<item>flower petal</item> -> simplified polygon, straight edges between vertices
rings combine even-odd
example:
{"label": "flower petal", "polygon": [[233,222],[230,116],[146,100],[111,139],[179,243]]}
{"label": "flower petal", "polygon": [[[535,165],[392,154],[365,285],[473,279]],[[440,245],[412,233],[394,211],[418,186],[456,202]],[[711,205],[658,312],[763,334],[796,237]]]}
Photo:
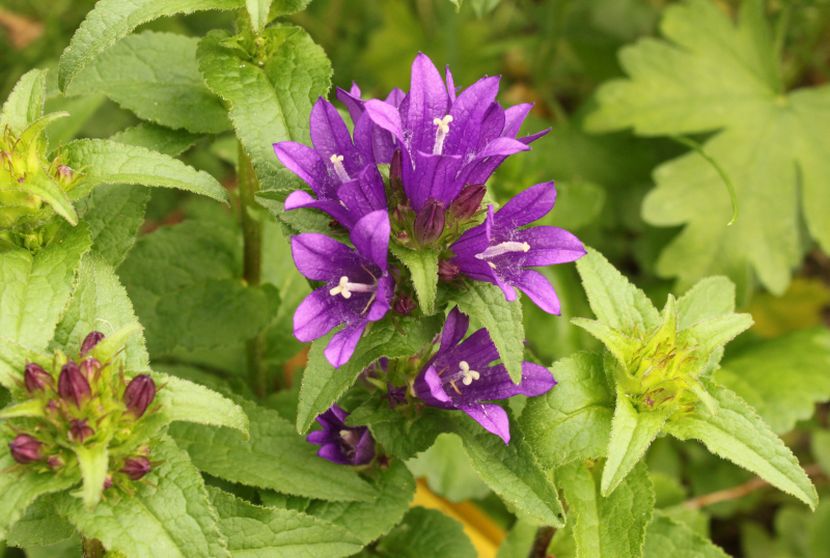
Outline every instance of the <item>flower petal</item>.
{"label": "flower petal", "polygon": [[412,207],[416,212],[420,211],[429,199],[434,199],[443,203],[446,208],[453,201],[464,185],[456,179],[464,160],[458,155],[439,155],[418,151],[415,155],[415,172],[411,174],[412,180],[405,181],[406,193]]}
{"label": "flower petal", "polygon": [[494,404],[475,404],[459,408],[482,426],[486,430],[500,437],[506,445],[510,442],[509,419],[506,411],[499,406]]}
{"label": "flower petal", "polygon": [[456,88],[453,76],[450,69],[449,65],[445,65],[445,74],[446,88],[449,96],[450,102],[454,103],[456,99]]}
{"label": "flower petal", "polygon": [[463,155],[474,150],[478,147],[478,139],[485,116],[496,98],[499,88],[500,77],[495,76],[481,78],[462,92],[453,104],[449,114],[453,117],[444,147],[444,153]]}
{"label": "flower petal", "polygon": [[317,200],[303,190],[298,190],[291,193],[286,199],[284,206],[284,210],[288,211],[301,208],[312,208],[320,210],[328,214],[347,228],[351,228],[355,221],[355,216],[350,213],[340,202],[329,199],[325,200]]}
{"label": "flower petal", "polygon": [[353,82],[350,91],[346,91],[338,86],[336,89],[336,98],[345,106],[351,117],[353,124],[356,124],[359,119],[365,112],[364,106],[364,102],[361,98],[361,93],[359,87]]}
{"label": "flower petal", "polygon": [[444,351],[448,350],[459,343],[465,336],[469,327],[469,317],[458,309],[458,307],[454,307],[449,313],[441,332],[440,343],[440,347],[439,351]]}
{"label": "flower petal", "polygon": [[411,147],[413,151],[421,150],[431,152],[434,143],[435,131],[434,118],[441,118],[448,114],[449,98],[445,85],[437,69],[431,60],[424,53],[419,53],[413,62],[411,72],[411,85],[407,98],[401,106],[405,128],[412,133]]}
{"label": "flower petal", "polygon": [[442,380],[434,366],[428,366],[416,379],[413,385],[413,390],[417,397],[429,405],[444,408],[452,408],[453,406],[451,398],[444,389]]}
{"label": "flower petal", "polygon": [[320,281],[326,281],[338,278],[343,275],[348,275],[351,270],[360,267],[360,263],[354,251],[345,245],[325,235],[317,233],[304,233],[291,238],[291,249],[293,259],[298,270],[308,279]]}
{"label": "flower petal", "polygon": [[351,357],[364,331],[367,324],[367,320],[362,320],[348,325],[333,336],[324,350],[324,355],[331,365],[338,368],[347,362]]}
{"label": "flower petal", "polygon": [[375,166],[367,166],[357,177],[350,181],[343,183],[338,189],[338,196],[347,207],[349,215],[356,221],[367,214],[380,209],[386,210],[386,201],[383,180]]}
{"label": "flower petal", "polygon": [[402,143],[404,142],[403,127],[401,117],[398,109],[380,100],[373,99],[366,102],[364,106],[367,114],[372,121],[381,128],[389,132]]}
{"label": "flower petal", "polygon": [[317,455],[331,462],[338,464],[347,465],[349,463],[338,444],[334,443],[323,445],[318,451]]}
{"label": "flower petal", "polygon": [[335,155],[343,157],[342,164],[348,174],[353,177],[362,169],[361,158],[353,143],[348,129],[336,108],[329,102],[321,97],[317,101],[312,108],[310,120],[310,132],[312,143],[320,156],[327,165],[331,165],[330,158]]}
{"label": "flower petal", "polygon": [[574,261],[585,255],[586,251],[581,241],[571,233],[561,228],[549,226],[537,226],[519,231],[515,240],[527,242],[531,248],[525,255],[524,266],[545,266]]}
{"label": "flower petal", "polygon": [[513,284],[523,292],[541,309],[549,314],[560,315],[560,303],[557,295],[553,287],[545,276],[538,272],[533,270],[525,270],[512,280]]}
{"label": "flower petal", "polygon": [[392,297],[394,290],[394,281],[390,276],[385,275],[378,280],[378,282],[375,299],[366,315],[366,319],[371,322],[377,321],[383,318],[389,310]]}
{"label": "flower petal", "polygon": [[334,197],[335,182],[329,174],[327,167],[316,151],[305,145],[294,142],[287,141],[273,144],[274,150],[277,157],[284,166],[307,183],[320,199],[330,199]]}
{"label": "flower petal", "polygon": [[515,138],[518,134],[522,124],[533,107],[533,103],[522,103],[505,109],[505,121],[502,135]]}
{"label": "flower petal", "polygon": [[531,187],[515,196],[496,212],[494,227],[499,230],[505,230],[514,229],[537,220],[545,215],[553,208],[556,198],[556,190],[553,182],[544,182]]}
{"label": "flower petal", "polygon": [[360,254],[375,264],[384,272],[387,268],[387,263],[389,240],[391,230],[388,214],[385,210],[378,210],[370,213],[358,220],[351,232],[350,238]]}
{"label": "flower petal", "polygon": [[294,334],[297,339],[303,342],[309,342],[321,337],[327,333],[341,322],[340,314],[335,298],[329,295],[328,288],[324,286],[313,291],[299,305],[294,314]]}
{"label": "flower petal", "polygon": [[309,433],[306,437],[306,441],[313,444],[321,445],[329,440],[331,436],[330,433],[325,430],[316,430]]}

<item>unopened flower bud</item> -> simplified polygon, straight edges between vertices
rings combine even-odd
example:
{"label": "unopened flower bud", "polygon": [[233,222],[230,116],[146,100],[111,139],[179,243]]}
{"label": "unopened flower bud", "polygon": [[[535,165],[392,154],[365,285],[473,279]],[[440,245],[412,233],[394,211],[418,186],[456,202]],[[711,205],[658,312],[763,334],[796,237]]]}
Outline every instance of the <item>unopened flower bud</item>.
{"label": "unopened flower bud", "polygon": [[91,391],[89,383],[80,370],[79,366],[75,362],[70,360],[62,367],[58,382],[58,391],[60,396],[65,400],[73,403],[78,407],[91,396]]}
{"label": "unopened flower bud", "polygon": [[121,472],[127,475],[131,480],[135,481],[139,480],[148,474],[151,470],[152,466],[148,458],[141,456],[137,456],[135,457],[127,458],[124,463],[123,467],[121,468]]}
{"label": "unopened flower bud", "polygon": [[36,363],[30,363],[25,366],[24,379],[24,383],[27,390],[30,394],[52,388],[54,387],[54,382],[52,376]]}
{"label": "unopened flower bud", "polygon": [[105,336],[104,334],[98,331],[92,331],[86,336],[81,345],[80,351],[80,355],[84,356],[98,344]]}
{"label": "unopened flower bud", "polygon": [[67,165],[59,165],[57,169],[57,173],[59,178],[66,181],[70,181],[73,177],[74,173],[73,169]]}
{"label": "unopened flower bud", "polygon": [[73,419],[70,424],[70,429],[69,433],[72,440],[78,443],[83,443],[88,438],[94,434],[94,430],[88,425],[86,420]]}
{"label": "unopened flower bud", "polygon": [[35,438],[27,434],[18,434],[9,444],[10,451],[14,460],[21,464],[26,464],[41,460],[41,448],[43,444]]}
{"label": "unopened flower bud", "polygon": [[445,282],[451,282],[457,278],[460,273],[460,269],[459,266],[447,260],[443,260],[439,262],[438,274],[440,279]]}
{"label": "unopened flower bud", "polygon": [[410,296],[402,295],[397,297],[393,303],[393,310],[397,313],[403,315],[408,315],[416,308],[416,304],[414,300]]}
{"label": "unopened flower bud", "polygon": [[87,379],[89,381],[93,382],[97,380],[100,371],[102,367],[100,362],[93,357],[89,357],[80,362],[80,369],[82,373]]}
{"label": "unopened flower bud", "polygon": [[414,223],[414,234],[417,241],[421,244],[428,244],[433,242],[439,238],[443,232],[445,224],[445,209],[442,203],[434,199],[429,199],[417,214]]}
{"label": "unopened flower bud", "polygon": [[149,375],[143,374],[137,376],[131,380],[125,390],[123,399],[129,411],[137,418],[141,417],[146,411],[148,407],[154,399],[156,394],[156,387],[154,382]]}
{"label": "unopened flower bud", "polygon": [[105,478],[103,485],[104,490],[111,488],[113,484],[112,477],[111,475],[107,475]]}
{"label": "unopened flower bud", "polygon": [[64,463],[63,459],[58,455],[52,455],[47,458],[47,464],[52,470],[56,470],[63,467]]}
{"label": "unopened flower bud", "polygon": [[457,219],[462,220],[470,219],[480,209],[481,203],[486,192],[486,187],[482,184],[469,184],[464,187],[456,198],[451,204],[449,209],[451,214]]}

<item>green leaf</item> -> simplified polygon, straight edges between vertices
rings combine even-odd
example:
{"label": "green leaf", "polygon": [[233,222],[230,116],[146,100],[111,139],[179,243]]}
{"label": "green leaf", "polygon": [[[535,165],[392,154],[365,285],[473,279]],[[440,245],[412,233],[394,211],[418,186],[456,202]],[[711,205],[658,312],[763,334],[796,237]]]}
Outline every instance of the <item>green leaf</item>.
{"label": "green leaf", "polygon": [[47,367],[51,365],[52,355],[48,355],[37,351],[30,350],[10,340],[6,339],[0,338],[0,385],[4,386],[7,390],[12,390],[20,388],[22,383],[22,375],[25,365],[30,362],[34,362],[42,366]]}
{"label": "green leaf", "polygon": [[35,501],[9,531],[6,539],[7,545],[21,548],[30,547],[41,547],[56,544],[69,538],[75,533],[74,527],[68,523],[56,513],[49,497],[43,497]]}
{"label": "green leaf", "polygon": [[597,458],[604,455],[607,450],[614,402],[605,374],[602,356],[595,353],[581,352],[556,362],[551,370],[558,384],[546,394],[529,400],[518,422],[528,444],[543,466],[557,468],[573,461]]}
{"label": "green leaf", "polygon": [[350,361],[335,370],[326,359],[323,352],[330,336],[323,337],[312,344],[307,365],[303,376],[300,392],[296,424],[298,433],[304,434],[309,430],[316,417],[325,411],[352,385],[359,374],[369,365],[381,357],[395,358],[400,357],[409,357],[424,349],[432,340],[439,326],[436,320],[418,319],[420,320],[401,320],[398,324],[387,322],[373,324],[363,335]]}
{"label": "green leaf", "polygon": [[269,20],[269,10],[273,1],[274,0],[245,0],[245,4],[251,23],[252,30],[256,33],[261,33],[265,27]]}
{"label": "green leaf", "polygon": [[569,516],[573,521],[573,534],[576,542],[577,558],[638,558],[643,556],[643,546],[647,526],[650,522],[654,505],[654,494],[646,466],[642,463],[638,464],[610,496],[602,498],[594,473],[582,464],[575,463],[561,470],[559,477],[569,508]]}
{"label": "green leaf", "polygon": [[269,21],[279,17],[292,14],[303,10],[310,4],[311,0],[272,0],[269,15]]}
{"label": "green leaf", "polygon": [[175,130],[146,122],[142,122],[134,126],[125,129],[113,135],[109,139],[117,142],[146,148],[175,157],[189,149],[199,139],[198,135],[182,130]]}
{"label": "green leaf", "polygon": [[233,10],[242,7],[243,0],[100,0],[88,14],[72,38],[69,45],[61,56],[58,71],[58,78],[60,89],[65,90],[73,79],[90,63],[107,49],[140,25],[158,18],[183,13],[207,10]]}
{"label": "green leaf", "polygon": [[46,93],[46,70],[33,69],[22,76],[12,90],[0,111],[0,131],[7,127],[18,137],[32,123],[43,115]]}
{"label": "green leaf", "polygon": [[393,460],[385,470],[381,469],[368,472],[370,482],[378,494],[373,500],[362,502],[334,502],[318,500],[313,501],[301,511],[344,528],[364,544],[368,544],[386,533],[398,524],[408,509],[415,492],[415,479],[401,460]]}
{"label": "green leaf", "polygon": [[78,222],[78,216],[70,198],[67,194],[53,178],[44,174],[37,174],[29,179],[25,184],[25,190],[30,194],[39,197],[51,207],[56,213],[67,221],[70,225],[75,226]]}
{"label": "green leaf", "polygon": [[431,315],[435,313],[435,304],[438,288],[438,254],[431,250],[411,250],[392,244],[391,248],[392,252],[406,267],[410,273],[412,283],[415,289],[422,312],[426,315]]}
{"label": "green leaf", "polygon": [[636,287],[612,265],[608,261],[604,256],[592,248],[588,248],[587,254],[578,260],[576,266],[588,298],[590,306],[599,321],[611,328],[623,331],[647,331],[660,323],[660,314],[643,291]]}
{"label": "green leaf", "polygon": [[616,405],[612,425],[606,461],[601,480],[601,491],[604,496],[610,495],[643,457],[653,441],[662,430],[668,417],[666,413],[656,410],[649,412],[638,412],[632,404],[623,390],[618,387]]}
{"label": "green leaf", "polygon": [[728,226],[732,208],[720,174],[707,160],[695,151],[662,165],[654,172],[657,186],[644,200],[643,214],[647,222],[661,227],[686,227],[662,252],[656,270],[663,276],[678,277],[680,289],[709,274],[728,274],[745,294],[752,284],[753,274],[770,290],[780,295],[790,282],[791,269],[801,262],[805,244],[800,237],[802,212],[810,235],[826,250],[830,247],[830,197],[825,186],[830,180],[830,149],[823,138],[830,123],[830,86],[783,92],[773,40],[761,2],[744,2],[736,25],[717,4],[706,0],[694,0],[666,8],[661,28],[666,40],[645,39],[622,50],[619,58],[629,78],[606,83],[598,92],[599,108],[587,121],[594,130],[612,130],[632,126],[641,135],[671,135],[719,131],[704,144],[703,152],[717,162],[735,186],[740,215],[733,226]]}
{"label": "green leaf", "polygon": [[711,452],[756,474],[777,488],[801,500],[814,509],[817,503],[817,496],[815,488],[793,454],[758,415],[753,408],[736,394],[728,389],[711,385],[709,390],[719,405],[718,413],[713,414],[702,406],[690,413],[677,415],[667,422],[666,431],[681,440],[694,439],[700,440]]}
{"label": "green leaf", "polygon": [[772,430],[779,434],[790,431],[798,421],[809,419],[814,413],[816,404],[830,400],[830,376],[826,373],[830,366],[830,333],[824,328],[815,328],[785,335],[775,339],[748,346],[725,361],[714,376],[717,381],[735,392],[752,405]]}
{"label": "green leaf", "polygon": [[289,140],[308,143],[308,118],[313,102],[320,96],[325,96],[329,88],[332,70],[324,52],[301,28],[285,25],[277,25],[264,30],[260,36],[265,44],[255,57],[249,55],[232,39],[219,32],[212,32],[200,42],[197,54],[200,70],[208,87],[227,103],[230,118],[238,137],[251,159],[262,188],[288,190],[296,181],[292,174],[281,167],[274,154],[272,143]]}
{"label": "green leaf", "polygon": [[198,39],[170,33],[145,32],[127,37],[105,52],[89,65],[67,91],[70,95],[104,94],[122,107],[135,113],[139,118],[172,128],[182,128],[194,133],[218,133],[231,128],[221,101],[207,89],[200,75],[196,58]]}
{"label": "green leaf", "polygon": [[[98,330],[109,335],[130,326],[137,326],[138,323],[128,296],[111,266],[97,256],[89,255],[82,262],[79,270],[77,286],[62,320],[55,331],[53,344],[68,353],[78,352],[82,341],[91,330]],[[124,353],[126,370],[136,371],[147,370],[149,366],[149,358],[141,335],[134,335],[126,342]]]}
{"label": "green leaf", "polygon": [[710,541],[693,531],[685,525],[674,520],[669,517],[658,512],[649,525],[646,532],[644,558],[663,558],[669,556],[673,558],[728,558],[727,554],[721,549]]}
{"label": "green leaf", "polygon": [[[64,490],[76,484],[79,480],[77,476],[56,475],[50,472],[44,473],[36,473],[29,470],[15,469],[15,463],[8,452],[4,451],[0,459],[0,484],[0,540],[4,540],[9,532],[9,528],[17,522],[36,499],[42,495]],[[4,439],[3,447],[7,446],[8,440]]]}
{"label": "green leaf", "polygon": [[102,184],[137,184],[154,187],[175,188],[206,196],[221,202],[227,202],[227,192],[211,175],[203,171],[199,171],[172,157],[142,147],[123,144],[112,140],[90,139],[72,141],[62,148],[62,155],[69,165],[80,170],[80,176],[77,186],[72,192],[74,199],[80,199],[96,186]]}
{"label": "green leaf", "polygon": [[682,296],[677,301],[678,329],[683,330],[689,328],[697,323],[734,313],[735,307],[735,285],[725,277],[708,277],[698,282]]}
{"label": "green leaf", "polygon": [[153,373],[156,383],[161,387],[157,395],[157,400],[162,406],[162,412],[169,421],[180,421],[235,429],[247,435],[249,431],[249,421],[247,416],[240,406],[216,392],[198,384],[177,377],[159,373]]}
{"label": "green leaf", "polygon": [[[482,482],[473,467],[472,461],[465,449],[460,437],[453,433],[442,433],[436,437],[432,446],[405,463],[415,477],[424,478],[432,491],[451,502],[462,502],[466,500],[483,499],[491,492],[488,486]],[[388,447],[376,437],[386,451]],[[419,418],[415,422],[421,422]]]}
{"label": "green leaf", "polygon": [[465,290],[452,294],[451,299],[462,311],[487,329],[498,351],[502,362],[514,383],[519,383],[521,379],[525,337],[522,319],[522,310],[520,301],[508,302],[499,287],[487,283],[472,281],[465,284]]}
{"label": "green leaf", "polygon": [[240,557],[266,556],[276,558],[292,558],[300,555],[333,557],[348,556],[358,552],[363,546],[359,540],[345,530],[317,518],[293,510],[255,506],[231,494],[215,488],[208,488],[210,497],[219,514],[220,520],[220,528],[227,537],[231,556]]}
{"label": "green leaf", "polygon": [[144,220],[145,210],[151,194],[147,189],[135,188],[129,185],[116,185],[94,190],[91,195],[78,203],[84,222],[90,230],[93,244],[92,251],[105,261],[116,267],[122,262],[134,244],[136,235]]}
{"label": "green leaf", "polygon": [[539,525],[559,527],[564,526],[564,511],[558,497],[557,488],[553,481],[553,472],[542,467],[533,455],[519,424],[511,420],[511,443],[506,445],[496,436],[482,430],[478,425],[464,424],[461,428],[463,442],[475,470],[484,482],[523,518],[531,520]]}
{"label": "green leaf", "polygon": [[56,499],[56,507],[59,513],[71,522],[85,537],[99,539],[107,550],[121,552],[134,558],[175,557],[189,558],[228,557],[227,542],[219,530],[218,517],[210,502],[204,483],[198,472],[190,463],[185,452],[180,449],[167,437],[152,447],[152,458],[155,465],[147,480],[136,484],[136,494],[132,496],[118,494],[101,501],[93,511],[86,509],[79,500],[65,493]]}
{"label": "green leaf", "polygon": [[109,457],[107,445],[98,445],[91,447],[84,446],[73,448],[77,458],[83,482],[82,488],[79,494],[88,510],[92,509],[100,502],[104,489],[104,484],[107,476],[109,465]]}
{"label": "green leaf", "polygon": [[437,511],[419,507],[415,507],[409,511],[400,525],[379,541],[375,548],[381,555],[392,556],[399,558],[421,558],[425,556],[432,558],[474,558],[477,554],[474,547],[464,532],[461,524]]}
{"label": "green leaf", "polygon": [[351,469],[333,464],[315,455],[315,447],[296,434],[290,423],[273,411],[247,403],[243,407],[250,420],[250,437],[226,428],[214,428],[192,424],[176,423],[169,430],[180,446],[188,451],[195,465],[208,474],[245,485],[271,489],[288,494],[337,501],[372,500],[376,492]]}
{"label": "green leaf", "polygon": [[90,248],[91,240],[85,226],[79,226],[34,255],[24,249],[13,249],[0,253],[0,337],[16,342],[30,349],[44,350],[50,341],[57,325],[67,307],[82,256]]}

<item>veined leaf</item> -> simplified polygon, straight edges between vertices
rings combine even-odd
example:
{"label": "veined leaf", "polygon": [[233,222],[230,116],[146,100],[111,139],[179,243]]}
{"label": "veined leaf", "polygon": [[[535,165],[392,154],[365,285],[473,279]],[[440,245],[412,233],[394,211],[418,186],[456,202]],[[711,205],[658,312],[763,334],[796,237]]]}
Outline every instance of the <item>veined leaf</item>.
{"label": "veined leaf", "polygon": [[438,511],[416,506],[409,511],[400,525],[379,541],[376,548],[383,555],[401,558],[420,558],[427,556],[434,558],[474,558],[477,554],[474,547],[464,532],[461,524]]}
{"label": "veined leaf", "polygon": [[55,512],[51,499],[45,496],[38,499],[28,508],[26,512],[13,526],[5,538],[8,545],[20,548],[49,546],[64,541],[76,533],[74,527],[67,522]]}
{"label": "veined leaf", "polygon": [[312,345],[300,390],[296,427],[298,432],[305,433],[309,430],[316,417],[326,411],[353,383],[362,370],[383,356],[393,358],[415,355],[430,342],[437,331],[439,324],[434,320],[403,320],[399,326],[391,323],[375,323],[360,341],[351,360],[336,370],[326,359],[323,352],[329,336],[316,340]]}
{"label": "veined leaf", "polygon": [[60,90],[65,90],[82,69],[103,52],[140,25],[158,18],[177,14],[208,10],[234,10],[243,6],[243,0],[100,0],[88,14],[72,38],[69,45],[61,56],[58,71],[58,78]]}
{"label": "veined leaf", "polygon": [[206,387],[177,377],[159,373],[154,373],[157,384],[163,387],[158,392],[158,400],[162,406],[164,414],[169,421],[181,421],[235,429],[247,435],[249,430],[249,420],[241,407],[229,399]]}
{"label": "veined leaf", "polygon": [[686,227],[662,253],[657,268],[660,275],[678,277],[680,290],[708,274],[727,273],[745,294],[751,286],[753,274],[770,290],[780,295],[789,284],[792,268],[801,261],[804,246],[799,227],[802,211],[811,235],[827,251],[830,246],[830,197],[825,186],[830,180],[830,147],[823,139],[830,124],[830,87],[819,87],[783,93],[772,34],[766,22],[763,2],[744,1],[736,25],[716,3],[706,0],[693,0],[666,8],[661,28],[666,40],[645,39],[622,50],[619,58],[629,78],[606,83],[598,93],[600,109],[589,117],[588,125],[596,130],[613,130],[631,126],[641,135],[670,135],[720,131],[703,145],[704,152],[718,163],[735,185],[740,216],[730,227],[731,203],[717,170],[695,151],[659,167],[655,173],[657,187],[646,197],[642,211],[649,224]]}
{"label": "veined leaf", "polygon": [[292,495],[338,501],[370,501],[376,496],[375,491],[352,470],[327,461],[315,455],[315,447],[298,435],[290,423],[273,411],[248,403],[242,406],[250,420],[250,436],[246,438],[242,433],[226,428],[215,428],[193,424],[177,423],[171,426],[170,431],[180,446],[188,451],[195,465],[210,475],[250,486],[270,489]]}
{"label": "veined leaf", "polygon": [[78,185],[70,192],[74,199],[81,199],[93,188],[101,184],[137,184],[146,186],[172,188],[183,190],[206,196],[221,202],[227,202],[227,192],[211,175],[203,171],[199,171],[172,157],[142,147],[129,145],[110,140],[92,139],[84,139],[71,142],[62,148],[62,153],[69,165],[81,171]]}
{"label": "veined leaf", "polygon": [[32,69],[20,78],[5,102],[0,113],[0,131],[7,127],[18,137],[26,128],[43,114],[46,95],[46,70]]}
{"label": "veined leaf", "polygon": [[245,0],[245,4],[251,23],[252,30],[256,33],[260,33],[268,22],[269,20],[269,11],[273,0]]}
{"label": "veined leaf", "polygon": [[152,447],[152,459],[156,464],[145,482],[136,484],[136,494],[132,496],[118,495],[103,500],[92,510],[86,509],[80,500],[65,493],[56,498],[56,507],[59,513],[71,522],[86,537],[99,539],[109,551],[118,551],[135,558],[153,558],[159,556],[181,558],[229,557],[227,542],[219,529],[218,517],[210,501],[201,476],[189,461],[186,453],[180,449],[167,437]]}
{"label": "veined leaf", "polygon": [[292,510],[257,506],[249,503],[231,494],[215,488],[208,488],[210,497],[219,514],[219,526],[227,538],[231,556],[235,558],[262,556],[277,558],[292,558],[300,555],[333,557],[350,556],[359,551],[363,546],[359,540],[342,528],[309,515]]}
{"label": "veined leaf", "polygon": [[0,337],[16,342],[32,350],[44,350],[51,340],[57,325],[67,307],[82,257],[90,247],[91,241],[86,227],[82,225],[65,232],[65,236],[33,255],[28,250],[16,249],[0,252]]}
{"label": "veined leaf", "polygon": [[393,245],[391,247],[393,253],[409,270],[422,312],[426,315],[431,315],[435,313],[435,303],[438,287],[438,254],[430,250],[411,250]]}
{"label": "veined leaf", "polygon": [[510,302],[505,299],[504,295],[497,286],[476,281],[470,281],[465,286],[464,290],[453,294],[451,300],[466,314],[486,328],[495,345],[500,357],[512,380],[517,383],[521,380],[525,338],[521,305],[518,300]]}
{"label": "veined leaf", "polygon": [[679,558],[728,558],[727,554],[713,543],[688,527],[661,513],[657,512],[648,527],[646,533],[644,553],[644,558],[662,558],[666,557]]}
{"label": "veined leaf", "polygon": [[260,36],[265,42],[257,58],[245,54],[239,44],[218,32],[211,33],[201,41],[197,52],[200,70],[208,87],[226,102],[234,129],[252,161],[262,189],[276,189],[289,190],[288,184],[297,184],[293,175],[281,167],[273,151],[272,143],[289,140],[308,143],[309,136],[308,117],[313,102],[320,96],[324,96],[329,89],[332,70],[323,50],[315,44],[304,30],[287,24],[268,27]]}
{"label": "veined leaf", "polygon": [[793,454],[758,415],[752,407],[731,390],[711,385],[709,389],[720,407],[715,415],[701,405],[692,413],[677,415],[668,422],[666,428],[667,432],[682,440],[699,439],[711,452],[756,474],[777,488],[800,499],[812,508],[816,507],[818,499],[815,488]]}
{"label": "veined leaf", "polygon": [[204,85],[196,59],[198,39],[170,33],[145,32],[127,37],[101,55],[85,69],[67,90],[72,95],[102,93],[123,107],[133,112],[140,118],[172,128],[181,128],[198,133],[218,133],[231,128],[221,101]]}
{"label": "veined leaf", "polygon": [[93,509],[100,501],[104,488],[109,466],[108,446],[99,444],[91,447],[83,446],[75,448],[75,453],[77,457],[83,483],[78,496],[82,499],[85,506],[88,510]]}

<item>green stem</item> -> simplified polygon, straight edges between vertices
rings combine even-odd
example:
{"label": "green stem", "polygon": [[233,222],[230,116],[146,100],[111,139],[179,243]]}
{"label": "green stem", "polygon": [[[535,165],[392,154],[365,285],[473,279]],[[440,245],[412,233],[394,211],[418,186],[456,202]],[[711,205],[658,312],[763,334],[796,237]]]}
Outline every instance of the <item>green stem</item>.
{"label": "green stem", "polygon": [[[240,143],[238,151],[238,163],[237,170],[239,194],[241,227],[243,235],[243,277],[249,286],[257,286],[261,283],[262,261],[262,224],[257,218],[257,203],[255,199],[259,186],[251,160]],[[250,387],[256,395],[261,398],[267,394],[267,371],[264,365],[262,357],[264,350],[264,340],[261,334],[247,341],[247,355]]]}
{"label": "green stem", "polygon": [[88,539],[84,537],[82,540],[82,546],[83,558],[103,558],[105,554],[105,549],[100,541],[96,539]]}

